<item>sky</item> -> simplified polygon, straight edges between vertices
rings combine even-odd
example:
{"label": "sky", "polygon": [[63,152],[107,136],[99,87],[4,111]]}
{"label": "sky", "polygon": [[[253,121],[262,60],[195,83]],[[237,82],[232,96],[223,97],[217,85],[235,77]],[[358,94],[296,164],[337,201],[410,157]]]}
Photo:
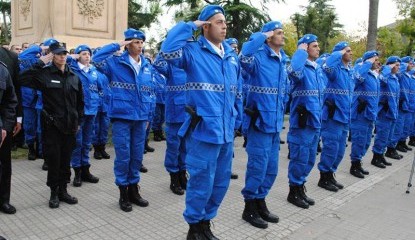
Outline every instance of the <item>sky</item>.
{"label": "sky", "polygon": [[[362,36],[366,35],[369,11],[369,0],[332,0],[331,3],[335,8],[340,24],[344,25],[344,30],[349,34],[356,36]],[[286,3],[277,3],[273,1],[267,4],[268,12],[272,20],[278,20],[284,22],[290,22],[290,16],[297,12],[304,13],[304,12],[301,6],[307,6],[309,1],[307,0],[285,0]],[[398,11],[393,0],[379,0],[378,27],[384,26],[394,22],[398,15]],[[150,36],[157,38],[161,29],[170,29],[174,23],[173,16],[175,10],[171,9],[158,19],[161,27],[152,27],[149,32]],[[261,1],[257,0],[249,0],[253,5],[259,7]]]}

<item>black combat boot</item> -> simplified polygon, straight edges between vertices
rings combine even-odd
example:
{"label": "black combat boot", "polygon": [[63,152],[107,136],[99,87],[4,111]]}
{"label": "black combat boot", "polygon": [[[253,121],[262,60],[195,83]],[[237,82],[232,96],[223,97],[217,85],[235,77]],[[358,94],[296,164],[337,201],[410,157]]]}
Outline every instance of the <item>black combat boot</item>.
{"label": "black combat boot", "polygon": [[238,179],[238,174],[237,174],[233,172],[231,174],[231,179]]}
{"label": "black combat boot", "polygon": [[386,157],[398,160],[402,158],[400,156],[397,152],[395,148],[387,147],[387,150],[385,154]]}
{"label": "black combat boot", "polygon": [[262,219],[268,222],[277,223],[278,223],[279,219],[279,218],[277,215],[273,214],[268,210],[267,205],[265,199],[256,199],[256,201],[258,213]]}
{"label": "black combat boot", "polygon": [[142,164],[139,170],[139,171],[143,173],[147,173],[148,171],[148,169],[143,165]]}
{"label": "black combat boot", "polygon": [[94,149],[94,152],[93,157],[98,160],[101,160],[103,158],[101,150],[101,146],[103,145],[93,145]]}
{"label": "black combat boot", "polygon": [[381,154],[373,153],[373,157],[371,163],[373,165],[379,168],[386,168],[386,167],[383,163],[382,158],[383,154]]}
{"label": "black combat boot", "polygon": [[360,160],[359,163],[358,167],[361,173],[365,175],[369,175],[369,171],[365,170],[362,166],[362,162]]}
{"label": "black combat boot", "polygon": [[32,143],[33,144],[28,144],[28,160],[32,160],[30,161],[36,160],[36,152],[34,144]]}
{"label": "black combat boot", "polygon": [[358,178],[364,178],[364,174],[361,172],[360,167],[360,161],[352,161],[351,163],[350,174]]}
{"label": "black combat boot", "polygon": [[415,136],[411,136],[410,139],[409,143],[408,144],[408,145],[413,146],[415,146]]}
{"label": "black combat boot", "polygon": [[331,172],[330,174],[330,172],[324,173],[326,172],[320,172],[320,178],[318,184],[318,186],[323,188],[329,191],[336,192],[338,191],[338,188],[334,185],[330,179]]}
{"label": "black combat boot", "polygon": [[105,159],[109,159],[112,157],[104,150],[106,149],[105,144],[101,144],[100,146],[101,154],[102,158]]}
{"label": "black combat boot", "polygon": [[99,178],[91,174],[89,168],[90,170],[90,165],[86,165],[88,166],[82,166],[81,169],[81,177],[82,181],[92,183],[97,183],[99,182]]}
{"label": "black combat boot", "polygon": [[80,187],[82,185],[81,172],[81,168],[79,167],[75,167],[77,168],[73,168],[74,170],[75,175],[73,181],[73,186],[76,187]]}
{"label": "black combat boot", "polygon": [[65,184],[63,184],[59,186],[59,192],[58,196],[59,200],[60,201],[73,205],[73,204],[77,204],[78,202],[77,198],[70,195],[69,194],[67,191],[67,185]]}
{"label": "black combat boot", "polygon": [[129,212],[132,211],[132,206],[129,200],[128,191],[128,190],[127,186],[119,186],[120,193],[119,204],[121,210],[125,212]]}
{"label": "black combat boot", "polygon": [[407,149],[403,146],[401,142],[398,142],[395,149],[400,152],[407,152]]}
{"label": "black combat boot", "polygon": [[153,152],[156,150],[154,148],[150,147],[148,143],[149,142],[148,138],[145,143],[145,151],[149,152]]}
{"label": "black combat boot", "polygon": [[201,222],[197,223],[191,224],[189,224],[189,229],[186,240],[206,240],[209,238],[206,238],[203,230],[204,230]]}
{"label": "black combat boot", "polygon": [[149,202],[141,197],[139,193],[139,188],[137,184],[130,184],[128,187],[128,192],[129,200],[133,203],[139,206],[143,207],[147,207],[149,204]]}
{"label": "black combat boot", "polygon": [[261,218],[258,212],[257,206],[256,199],[252,199],[250,200],[245,200],[245,207],[242,215],[242,219],[246,221],[252,225],[258,228],[266,229],[268,227],[268,223]]}
{"label": "black combat boot", "polygon": [[16,209],[13,205],[10,204],[9,200],[5,201],[3,201],[3,202],[0,206],[0,211],[7,214],[15,214],[17,210]]}
{"label": "black combat boot", "polygon": [[179,179],[180,185],[183,190],[186,190],[187,186],[188,179],[187,178],[187,171],[185,170],[180,170],[179,173]]}
{"label": "black combat boot", "polygon": [[384,157],[383,154],[380,156],[380,161],[386,166],[391,166],[392,164],[392,163],[387,161]]}
{"label": "black combat boot", "polygon": [[47,171],[48,171],[48,165],[45,159],[42,166],[42,170]]}
{"label": "black combat boot", "polygon": [[51,187],[51,194],[49,202],[49,207],[52,208],[57,208],[59,207],[59,203],[60,203],[58,195],[59,195],[59,187],[57,186],[53,186],[55,187]]}
{"label": "black combat boot", "polygon": [[157,142],[163,141],[162,140],[162,131],[160,130],[154,130],[153,133],[153,140]]}
{"label": "black combat boot", "polygon": [[179,177],[180,172],[172,173],[174,172],[170,173],[171,182],[170,183],[170,188],[173,193],[177,195],[182,195],[184,194],[184,190],[181,187]]}
{"label": "black combat boot", "polygon": [[406,143],[406,140],[402,140],[404,141],[399,141],[399,142],[401,145],[402,146],[408,151],[412,151],[412,147],[411,149]]}
{"label": "black combat boot", "polygon": [[211,221],[209,220],[202,220],[204,221],[200,221],[200,225],[201,223],[203,233],[206,238],[206,239],[213,240],[218,240],[220,239],[213,235],[213,234],[210,227],[211,225]]}
{"label": "black combat boot", "polygon": [[306,195],[307,190],[306,189],[305,185],[304,184],[300,186],[300,194],[301,196],[305,201],[306,202],[310,205],[315,205],[315,203],[314,199],[311,198]]}
{"label": "black combat boot", "polygon": [[287,201],[298,207],[306,209],[310,208],[308,202],[305,201],[301,194],[301,186],[289,186],[290,190],[287,199]]}
{"label": "black combat boot", "polygon": [[330,174],[329,173],[330,180],[333,184],[334,185],[339,189],[343,189],[344,187],[341,183],[337,182],[335,178],[335,173],[333,172],[329,172]]}

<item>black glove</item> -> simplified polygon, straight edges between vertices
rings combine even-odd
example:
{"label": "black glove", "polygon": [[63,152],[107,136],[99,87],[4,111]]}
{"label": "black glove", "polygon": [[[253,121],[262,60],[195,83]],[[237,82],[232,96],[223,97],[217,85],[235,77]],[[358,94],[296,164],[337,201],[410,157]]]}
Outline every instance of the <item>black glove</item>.
{"label": "black glove", "polygon": [[298,105],[296,108],[296,111],[298,115],[298,124],[300,128],[305,128],[306,126],[307,121],[308,113],[307,109],[303,106],[302,105]]}
{"label": "black glove", "polygon": [[250,123],[253,127],[253,128],[257,130],[257,128],[255,124],[259,116],[259,111],[255,108],[253,109],[246,107],[245,106],[244,111],[249,117],[250,115],[251,120]]}
{"label": "black glove", "polygon": [[328,116],[330,119],[333,118],[336,108],[336,105],[332,102],[327,100],[326,99],[325,104],[328,108]]}
{"label": "black glove", "polygon": [[185,106],[185,111],[191,115],[191,121],[190,125],[192,129],[193,131],[199,122],[200,122],[201,118],[201,117],[197,115],[196,111],[191,107],[189,106]]}
{"label": "black glove", "polygon": [[360,113],[362,113],[365,109],[367,106],[367,102],[362,100],[358,99],[359,103],[357,108],[357,112]]}

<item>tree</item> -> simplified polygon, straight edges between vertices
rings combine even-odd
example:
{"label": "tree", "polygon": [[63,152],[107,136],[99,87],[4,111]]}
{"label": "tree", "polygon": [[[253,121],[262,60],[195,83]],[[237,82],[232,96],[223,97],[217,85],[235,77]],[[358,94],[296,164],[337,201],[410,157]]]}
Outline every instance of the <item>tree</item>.
{"label": "tree", "polygon": [[406,55],[410,55],[412,54],[414,50],[415,36],[415,2],[412,0],[394,0],[397,4],[398,9],[399,11],[399,15],[403,17],[403,20],[399,21],[398,24],[398,29],[401,34],[405,37],[404,42],[406,42],[406,45],[404,50],[404,54]]}
{"label": "tree", "polygon": [[[7,1],[1,0],[0,3],[0,11],[2,14],[3,19],[3,23],[1,26],[1,40],[2,44],[4,42],[9,43],[10,41],[11,36],[10,25],[10,21],[11,5],[10,0],[5,0]],[[7,16],[9,19],[9,21],[7,21]]]}
{"label": "tree", "polygon": [[298,38],[305,34],[310,33],[315,34],[318,38],[320,46],[322,52],[325,52],[329,50],[328,48],[329,40],[337,36],[340,32],[340,30],[343,26],[339,22],[333,6],[329,4],[330,0],[309,0],[309,6],[303,7],[306,11],[304,15],[297,13],[292,16],[291,20],[297,28],[297,34]]}
{"label": "tree", "polygon": [[378,8],[379,4],[379,0],[369,0],[369,11],[368,28],[367,41],[367,45],[366,49],[367,51],[376,49],[377,30]]}
{"label": "tree", "polygon": [[162,12],[159,1],[154,0],[150,0],[146,1],[149,5],[143,5],[140,1],[134,0],[129,0],[128,3],[128,27],[138,29],[145,27],[149,27],[152,23],[156,22],[157,18]]}

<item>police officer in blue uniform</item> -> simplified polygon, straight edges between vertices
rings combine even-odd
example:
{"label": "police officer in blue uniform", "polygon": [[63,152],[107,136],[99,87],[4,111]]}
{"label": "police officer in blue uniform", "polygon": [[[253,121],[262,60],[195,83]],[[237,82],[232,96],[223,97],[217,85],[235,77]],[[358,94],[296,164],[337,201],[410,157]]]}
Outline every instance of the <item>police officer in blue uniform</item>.
{"label": "police officer in blue uniform", "polygon": [[186,80],[187,78],[186,73],[183,69],[179,68],[172,64],[168,64],[159,54],[156,58],[155,62],[153,66],[162,74],[166,77],[166,103],[165,107],[166,127],[166,151],[164,165],[167,171],[170,175],[170,188],[172,192],[178,195],[183,195],[186,188],[187,182],[185,161],[186,151],[184,139],[177,135],[180,128],[185,120],[186,112],[185,113],[186,95]]}
{"label": "police officer in blue uniform", "polygon": [[[186,221],[189,225],[188,239],[216,239],[210,229],[210,222],[217,214],[218,209],[225,195],[229,185],[231,172],[231,164],[233,149],[234,130],[240,127],[241,97],[240,66],[235,52],[224,42],[227,30],[225,15],[223,8],[217,5],[207,5],[201,12],[197,20],[193,22],[180,22],[168,32],[167,37],[161,48],[161,53],[164,59],[177,67],[184,69],[187,75],[186,87],[187,91],[186,102],[187,115],[184,123],[178,133],[180,137],[185,137],[187,150],[186,161],[186,167],[190,177],[187,184],[186,197],[186,207],[183,214]],[[191,42],[187,41],[198,28],[202,28],[202,35],[197,41]]]}
{"label": "police officer in blue uniform", "polygon": [[361,162],[367,151],[370,145],[375,121],[377,116],[379,97],[379,92],[380,88],[377,71],[380,67],[378,52],[374,51],[368,51],[363,55],[362,62],[357,69],[355,66],[356,71],[354,76],[355,80],[355,88],[353,97],[352,108],[351,125],[350,129],[352,134],[351,139],[352,143],[351,148],[351,163],[350,174],[359,178],[364,178],[364,174],[368,176],[369,172],[363,168]]}
{"label": "police officer in blue uniform", "polygon": [[397,75],[398,74],[401,60],[396,56],[392,56],[387,59],[386,64],[382,68],[379,76],[380,84],[380,91],[378,115],[376,121],[376,134],[372,150],[373,152],[373,157],[371,164],[380,168],[384,168],[392,163],[385,160],[383,155],[387,146],[392,140],[393,135],[398,117],[399,107],[399,98],[400,90],[399,81]]}
{"label": "police officer in blue uniform", "polygon": [[245,204],[245,208],[242,215],[243,219],[252,225],[259,228],[268,228],[268,222],[278,223],[279,217],[269,212],[265,200],[276,178],[278,170],[278,158],[280,139],[280,132],[282,131],[284,112],[284,102],[287,76],[285,66],[285,60],[286,56],[282,48],[285,45],[283,27],[281,23],[277,21],[272,21],[265,24],[260,32],[252,34],[249,41],[244,43],[241,51],[240,58],[241,64],[243,68],[249,75],[245,112],[243,119],[243,131],[247,133],[247,141],[246,149],[248,156],[248,160],[245,181],[245,186],[241,192],[244,198]]}
{"label": "police officer in blue uniform", "polygon": [[85,107],[84,108],[84,115],[81,121],[81,127],[76,136],[76,146],[73,152],[72,151],[71,165],[74,170],[75,174],[73,181],[73,185],[76,187],[80,187],[82,185],[82,181],[93,183],[98,183],[99,178],[90,173],[90,169],[89,152],[93,135],[95,118],[98,110],[99,100],[98,83],[102,82],[98,79],[106,77],[96,69],[91,63],[92,51],[88,45],[80,45],[75,48],[75,52],[74,58],[68,56],[68,61],[71,68],[77,75],[81,81],[83,86]]}
{"label": "police officer in blue uniform", "polygon": [[344,186],[335,180],[334,175],[345,153],[346,143],[349,127],[351,103],[353,90],[352,70],[349,64],[352,60],[352,50],[347,42],[339,42],[334,47],[332,53],[327,59],[323,67],[328,79],[323,100],[323,106],[321,134],[323,146],[320,160],[318,167],[320,174],[319,186],[327,190],[336,192]]}
{"label": "police officer in blue uniform", "polygon": [[[152,99],[150,95],[153,87],[152,79],[153,75],[149,64],[142,54],[143,45],[146,39],[145,35],[142,31],[130,28],[124,32],[125,40],[120,43],[114,43],[103,46],[93,57],[93,60],[104,74],[110,79],[111,91],[111,96],[108,114],[112,122],[112,134],[116,157],[114,161],[114,166],[115,184],[119,187],[120,193],[119,205],[122,210],[128,212],[132,210],[131,202],[139,206],[144,207],[149,205],[148,201],[142,198],[139,192],[138,184],[140,180],[140,174],[139,170],[142,164],[146,132],[145,132]],[[126,51],[119,56],[113,55],[125,45]]]}
{"label": "police officer in blue uniform", "polygon": [[319,46],[317,36],[310,34],[306,34],[297,42],[298,48],[292,58],[291,64],[288,68],[288,72],[291,83],[291,94],[292,98],[290,106],[290,128],[288,134],[288,140],[290,152],[290,160],[288,170],[288,174],[290,190],[287,200],[291,203],[302,208],[306,208],[316,203],[313,199],[308,197],[305,192],[305,182],[314,165],[317,151],[317,146],[320,136],[322,101],[324,85],[322,68],[314,61],[319,57]]}

